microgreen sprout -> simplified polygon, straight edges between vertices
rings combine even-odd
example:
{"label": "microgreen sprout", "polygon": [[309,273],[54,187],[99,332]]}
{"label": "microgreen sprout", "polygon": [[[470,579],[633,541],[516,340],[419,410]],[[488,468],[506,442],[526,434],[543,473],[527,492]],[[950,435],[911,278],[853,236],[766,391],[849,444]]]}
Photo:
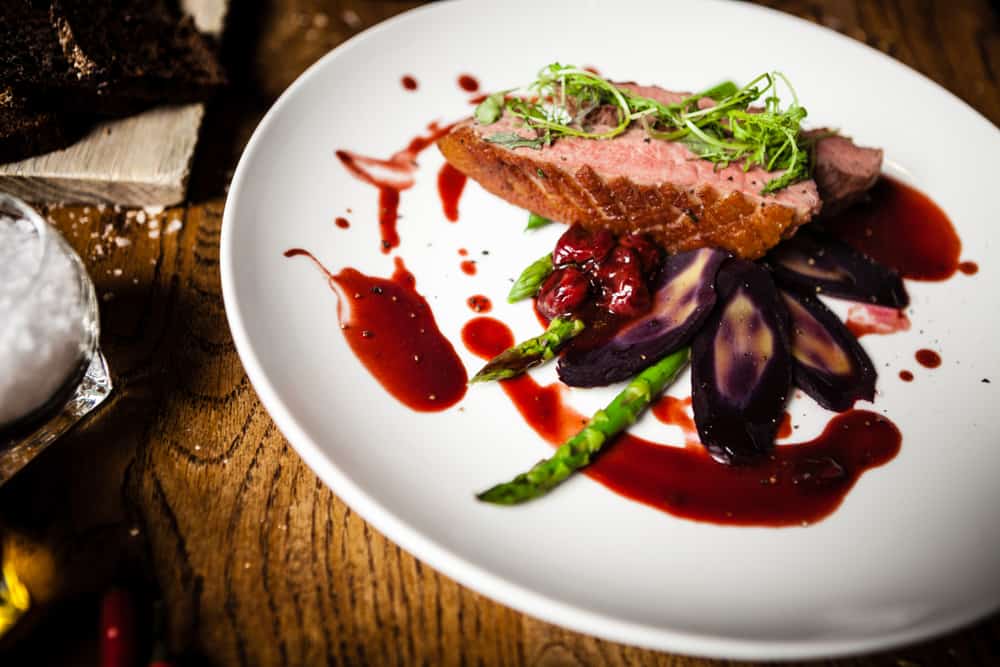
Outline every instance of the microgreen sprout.
{"label": "microgreen sprout", "polygon": [[[526,147],[538,149],[563,136],[600,140],[612,139],[626,132],[632,123],[639,123],[650,138],[682,142],[699,158],[711,161],[720,169],[739,162],[746,171],[757,165],[766,170],[784,172],[764,184],[763,193],[774,192],[810,176],[810,143],[801,133],[800,124],[807,114],[789,80],[781,72],[763,73],[743,87],[725,82],[669,105],[636,94],[586,70],[554,63],[541,70],[537,79],[517,96],[509,90],[488,96],[477,108],[474,116],[482,125],[489,125],[500,119],[504,112],[519,119],[534,136],[525,136],[516,132],[503,132],[488,136],[485,140],[511,148]],[[791,103],[783,109],[778,91],[779,83],[790,93]],[[602,108],[607,109],[601,124],[588,123],[591,113]],[[763,107],[751,108],[752,104],[762,99]],[[699,104],[705,98],[712,99],[713,105]]]}

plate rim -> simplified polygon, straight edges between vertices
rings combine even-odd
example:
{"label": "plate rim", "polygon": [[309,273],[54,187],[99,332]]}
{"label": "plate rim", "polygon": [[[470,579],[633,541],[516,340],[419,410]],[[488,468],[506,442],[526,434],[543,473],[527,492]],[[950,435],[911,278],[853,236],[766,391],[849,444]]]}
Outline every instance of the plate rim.
{"label": "plate rim", "polygon": [[[1000,601],[972,606],[931,623],[922,623],[887,634],[850,637],[767,640],[740,638],[718,634],[683,631],[637,622],[625,621],[540,593],[467,560],[407,524],[357,484],[332,461],[302,427],[270,381],[261,364],[246,329],[236,290],[234,242],[235,211],[246,173],[264,133],[296,95],[323,68],[346,51],[420,14],[449,11],[452,4],[475,4],[478,0],[448,0],[417,7],[393,16],[349,38],[314,62],[278,97],[255,128],[238,161],[225,202],[220,239],[220,270],[223,302],[229,327],[240,361],[261,402],[279,430],[304,462],[333,493],[387,538],[423,562],[475,592],[528,616],[602,639],[660,651],[720,659],[788,661],[815,658],[843,657],[893,648],[936,637],[969,624],[999,609]],[[745,3],[742,8],[767,15],[773,20],[783,20],[800,29],[820,31],[848,48],[861,48],[909,76],[922,80],[972,113],[999,133],[1000,129],[967,102],[922,73],[868,45],[826,27],[769,7]],[[732,6],[722,0],[708,0],[722,9]]]}

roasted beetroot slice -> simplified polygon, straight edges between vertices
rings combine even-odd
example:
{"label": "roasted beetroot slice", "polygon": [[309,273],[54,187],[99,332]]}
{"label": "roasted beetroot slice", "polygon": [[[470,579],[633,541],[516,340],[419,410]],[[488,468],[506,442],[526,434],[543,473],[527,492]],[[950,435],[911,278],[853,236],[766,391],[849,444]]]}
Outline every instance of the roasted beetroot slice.
{"label": "roasted beetroot slice", "polygon": [[650,311],[625,327],[605,344],[588,350],[570,351],[559,361],[558,372],[560,379],[568,385],[582,387],[600,386],[627,379],[686,344],[711,312],[716,300],[715,275],[728,254],[718,250],[704,248],[671,256],[665,262],[653,296],[653,304]]}
{"label": "roasted beetroot slice", "polygon": [[847,244],[811,225],[799,229],[795,236],[772,249],[765,260],[774,272],[776,281],[783,287],[806,293],[818,293],[850,300],[897,308],[907,307],[909,299],[901,278],[896,272],[863,255]]}
{"label": "roasted beetroot slice", "polygon": [[877,375],[871,360],[853,335],[834,313],[813,296],[797,294],[786,290],[779,290],[789,312],[791,350],[793,357],[793,381],[822,406],[830,410],[841,412],[851,408],[856,400],[873,400]]}
{"label": "roasted beetroot slice", "polygon": [[772,450],[776,433],[782,418],[792,377],[792,360],[787,331],[787,310],[768,272],[761,266],[744,260],[732,259],[724,264],[716,280],[719,302],[705,326],[694,336],[692,358],[692,387],[694,418],[701,441],[713,458],[723,463],[740,464],[752,463]]}

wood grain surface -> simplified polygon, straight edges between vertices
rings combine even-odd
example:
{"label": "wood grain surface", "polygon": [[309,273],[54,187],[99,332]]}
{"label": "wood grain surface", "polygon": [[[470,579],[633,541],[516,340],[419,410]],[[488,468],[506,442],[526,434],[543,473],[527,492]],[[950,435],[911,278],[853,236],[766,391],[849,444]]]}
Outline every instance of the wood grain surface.
{"label": "wood grain surface", "polygon": [[[167,639],[180,664],[243,665],[649,665],[697,667],[732,664],[642,650],[567,631],[513,611],[454,583],[387,541],[319,482],[283,439],[255,396],[230,340],[220,293],[218,265],[220,227],[226,182],[250,131],[273,99],[311,62],[351,35],[416,3],[351,0],[275,0],[234,4],[223,47],[234,85],[209,111],[196,157],[189,203],[156,214],[111,208],[51,208],[46,211],[86,260],[102,299],[103,344],[119,388],[105,409],[43,455],[0,491],[0,535],[34,593],[38,608],[0,646],[0,665],[96,664],[98,595],[113,584],[128,586],[140,601],[162,596],[167,608]],[[774,0],[767,4],[832,28],[886,52],[944,85],[995,123],[1000,122],[1000,23],[987,0],[882,0]],[[1000,665],[1000,617],[993,617],[961,632],[923,644],[876,655],[816,664],[869,666]]]}

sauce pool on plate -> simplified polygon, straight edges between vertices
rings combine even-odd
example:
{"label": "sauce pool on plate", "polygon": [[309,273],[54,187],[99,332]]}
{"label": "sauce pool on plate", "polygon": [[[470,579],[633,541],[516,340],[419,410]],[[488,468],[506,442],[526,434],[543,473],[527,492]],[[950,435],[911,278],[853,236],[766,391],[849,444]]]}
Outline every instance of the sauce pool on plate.
{"label": "sauce pool on plate", "polygon": [[854,206],[824,223],[831,232],[881,264],[894,269],[904,278],[929,281],[940,281],[950,278],[959,268],[961,242],[949,218],[926,194],[891,177],[882,176],[869,193],[870,201]]}
{"label": "sauce pool on plate", "polygon": [[465,395],[467,378],[465,370],[451,343],[440,333],[428,303],[415,289],[415,280],[397,256],[395,273],[388,279],[366,275],[352,268],[346,268],[335,274],[329,271],[308,251],[294,247],[283,254],[287,257],[307,257],[323,272],[338,295],[338,317],[344,337],[355,355],[387,392],[409,408],[423,412],[441,411],[455,404]]}

